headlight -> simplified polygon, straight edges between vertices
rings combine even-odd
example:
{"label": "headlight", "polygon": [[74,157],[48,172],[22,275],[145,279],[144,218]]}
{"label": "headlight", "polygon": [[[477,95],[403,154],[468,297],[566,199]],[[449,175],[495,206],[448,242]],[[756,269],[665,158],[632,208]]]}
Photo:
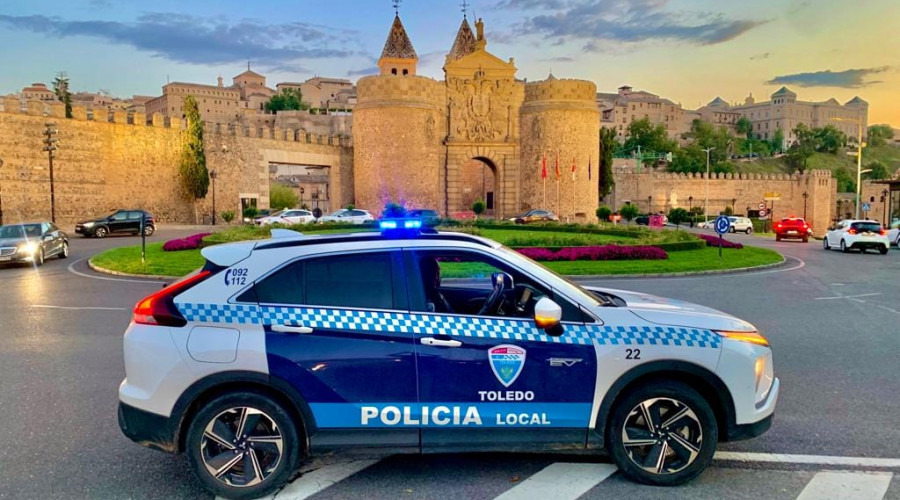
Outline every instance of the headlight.
{"label": "headlight", "polygon": [[19,253],[30,255],[34,254],[38,250],[38,246],[37,242],[27,242],[27,243],[19,245],[18,248]]}
{"label": "headlight", "polygon": [[89,228],[94,226],[96,224],[93,222],[87,222],[83,224],[84,227]]}
{"label": "headlight", "polygon": [[724,337],[740,341],[763,346],[768,347],[769,343],[767,339],[758,332],[754,331],[717,331],[716,333]]}

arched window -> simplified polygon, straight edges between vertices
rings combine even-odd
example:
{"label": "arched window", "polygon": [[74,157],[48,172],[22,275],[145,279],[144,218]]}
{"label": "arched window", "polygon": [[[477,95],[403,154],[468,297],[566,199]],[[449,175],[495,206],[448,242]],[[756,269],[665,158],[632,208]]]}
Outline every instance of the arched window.
{"label": "arched window", "polygon": [[404,76],[408,75],[408,69],[403,69],[402,73]]}
{"label": "arched window", "polygon": [[393,75],[397,75],[397,70],[396,68],[392,68],[391,73]]}

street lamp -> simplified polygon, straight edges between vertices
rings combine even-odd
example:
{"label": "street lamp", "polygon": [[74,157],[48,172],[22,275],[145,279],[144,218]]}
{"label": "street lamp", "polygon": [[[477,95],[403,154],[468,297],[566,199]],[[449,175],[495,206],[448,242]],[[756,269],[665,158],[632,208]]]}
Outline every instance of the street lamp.
{"label": "street lamp", "polygon": [[648,214],[651,213],[652,213],[652,195],[650,196],[648,196]]}
{"label": "street lamp", "polygon": [[804,220],[806,220],[807,216],[807,204],[808,196],[809,196],[808,192],[804,191],[802,194],[802,196],[804,200]]}
{"label": "street lamp", "polygon": [[711,147],[701,150],[706,152],[707,160],[706,164],[707,168],[706,177],[706,189],[705,212],[705,223],[709,224],[708,223],[709,203],[709,192],[710,170],[710,152],[716,148]]}
{"label": "street lamp", "polygon": [[44,137],[43,142],[44,146],[42,150],[48,153],[50,185],[51,211],[51,222],[55,223],[55,197],[54,178],[53,161],[54,153],[58,148],[57,143],[58,139],[53,136],[58,135],[58,130],[54,129],[55,123],[49,122],[45,122],[45,129],[43,133]]}
{"label": "street lamp", "polygon": [[[886,213],[887,206],[889,198],[890,191],[888,189],[884,189],[881,194],[881,201],[883,205],[883,223],[884,227],[888,227],[888,221]],[[0,161],[0,166],[2,166],[2,161]]]}
{"label": "street lamp", "polygon": [[[3,220],[2,201],[2,191],[0,191],[0,226],[4,225],[3,224]],[[0,158],[0,168],[2,168],[3,164],[4,163],[2,158]]]}
{"label": "street lamp", "polygon": [[212,225],[216,225],[216,205],[215,201],[216,195],[215,182],[217,175],[216,170],[209,171],[209,176],[212,182]]}
{"label": "street lamp", "polygon": [[843,121],[856,122],[858,126],[857,143],[857,171],[856,198],[855,220],[860,218],[861,191],[861,176],[864,172],[862,169],[862,149],[867,146],[862,140],[862,111],[860,107],[857,119],[833,118],[829,119],[833,121]]}

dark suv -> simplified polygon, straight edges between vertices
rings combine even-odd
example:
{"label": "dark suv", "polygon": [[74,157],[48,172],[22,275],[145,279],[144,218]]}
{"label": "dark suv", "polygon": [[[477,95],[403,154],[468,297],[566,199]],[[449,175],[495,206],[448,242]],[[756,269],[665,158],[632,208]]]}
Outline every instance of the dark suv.
{"label": "dark suv", "polygon": [[113,233],[129,233],[136,235],[140,234],[141,222],[142,216],[144,223],[144,235],[151,236],[155,231],[155,223],[151,213],[141,210],[117,210],[106,216],[97,219],[80,222],[76,224],[75,232],[86,237],[95,237],[102,238]]}

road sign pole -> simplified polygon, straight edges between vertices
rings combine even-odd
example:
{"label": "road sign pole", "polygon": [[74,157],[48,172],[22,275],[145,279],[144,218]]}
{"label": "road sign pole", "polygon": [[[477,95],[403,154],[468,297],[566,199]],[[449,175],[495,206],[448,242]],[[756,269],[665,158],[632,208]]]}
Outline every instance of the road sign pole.
{"label": "road sign pole", "polygon": [[718,250],[719,260],[721,264],[722,258],[722,244],[723,236],[720,232],[719,237],[719,252]]}
{"label": "road sign pole", "polygon": [[146,244],[145,223],[144,214],[141,210],[140,234],[141,232],[141,256],[142,264],[145,264]]}

